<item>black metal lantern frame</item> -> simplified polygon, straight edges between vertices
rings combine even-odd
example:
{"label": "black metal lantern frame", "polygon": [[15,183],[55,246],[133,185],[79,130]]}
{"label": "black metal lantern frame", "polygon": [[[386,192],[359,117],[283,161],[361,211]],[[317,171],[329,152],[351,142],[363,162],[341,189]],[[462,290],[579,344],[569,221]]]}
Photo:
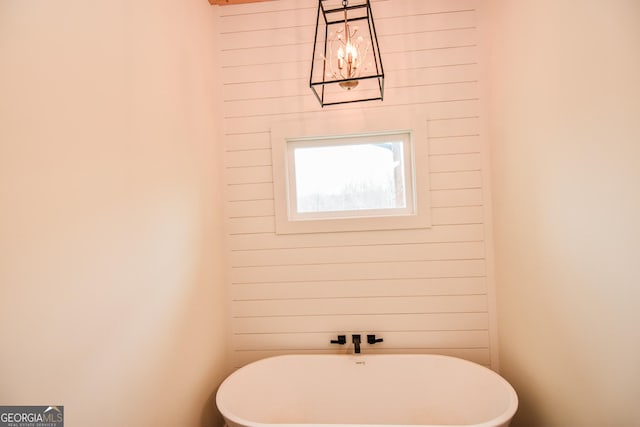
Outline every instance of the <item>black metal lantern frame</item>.
{"label": "black metal lantern frame", "polygon": [[384,73],[371,7],[369,0],[319,0],[310,81],[310,87],[322,106],[377,100],[382,100],[384,95]]}

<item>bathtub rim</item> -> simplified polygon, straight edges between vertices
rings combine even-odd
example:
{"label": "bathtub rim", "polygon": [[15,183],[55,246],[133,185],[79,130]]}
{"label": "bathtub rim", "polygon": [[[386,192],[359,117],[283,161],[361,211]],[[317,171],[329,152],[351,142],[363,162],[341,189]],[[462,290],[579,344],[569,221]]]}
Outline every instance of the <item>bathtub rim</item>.
{"label": "bathtub rim", "polygon": [[[286,354],[266,357],[249,363],[237,369],[226,377],[220,385],[216,393],[215,403],[218,410],[224,419],[245,427],[361,427],[489,427],[506,425],[514,416],[518,408],[519,400],[516,391],[510,383],[497,372],[477,363],[462,358],[446,355],[422,353],[414,354],[393,353],[377,354],[312,354]],[[340,424],[336,423],[328,424],[321,424],[271,423],[265,423],[250,421],[233,414],[229,415],[223,414],[224,410],[229,413],[228,408],[221,407],[220,400],[225,385],[233,376],[237,372],[246,367],[267,363],[273,359],[322,357],[320,358],[362,358],[391,357],[423,357],[455,360],[458,363],[464,363],[474,365],[474,369],[481,369],[487,371],[499,381],[505,388],[509,396],[509,402],[507,408],[502,414],[490,420],[477,424],[449,424],[445,425],[435,424],[424,425],[420,424]]]}

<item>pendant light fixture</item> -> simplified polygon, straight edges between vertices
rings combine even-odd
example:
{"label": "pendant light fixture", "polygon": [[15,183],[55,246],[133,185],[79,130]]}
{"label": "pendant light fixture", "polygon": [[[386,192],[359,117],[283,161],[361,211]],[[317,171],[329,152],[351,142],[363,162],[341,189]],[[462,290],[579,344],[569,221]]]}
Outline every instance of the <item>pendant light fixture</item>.
{"label": "pendant light fixture", "polygon": [[369,0],[319,0],[310,82],[310,87],[322,106],[384,99],[384,75],[377,37]]}

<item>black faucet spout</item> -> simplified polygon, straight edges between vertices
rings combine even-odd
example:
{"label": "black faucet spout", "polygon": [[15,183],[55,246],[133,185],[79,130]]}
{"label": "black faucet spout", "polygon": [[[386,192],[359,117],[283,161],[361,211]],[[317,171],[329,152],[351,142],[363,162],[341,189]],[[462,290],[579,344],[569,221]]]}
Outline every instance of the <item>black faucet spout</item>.
{"label": "black faucet spout", "polygon": [[356,354],[360,354],[361,350],[360,352],[361,335],[357,334],[353,334],[355,335],[352,335],[352,342],[354,345],[354,353]]}

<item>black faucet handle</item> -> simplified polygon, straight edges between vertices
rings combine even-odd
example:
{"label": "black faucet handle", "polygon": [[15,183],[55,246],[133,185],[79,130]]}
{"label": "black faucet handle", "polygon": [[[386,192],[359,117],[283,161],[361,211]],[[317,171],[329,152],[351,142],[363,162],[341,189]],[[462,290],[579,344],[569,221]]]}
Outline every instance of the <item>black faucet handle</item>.
{"label": "black faucet handle", "polygon": [[383,339],[381,338],[376,339],[376,336],[372,334],[371,335],[367,335],[367,343],[369,344],[373,344],[381,342],[383,342]]}
{"label": "black faucet handle", "polygon": [[337,344],[342,345],[346,344],[346,335],[338,335],[337,338],[339,339],[335,340],[331,340],[330,343],[333,344]]}

